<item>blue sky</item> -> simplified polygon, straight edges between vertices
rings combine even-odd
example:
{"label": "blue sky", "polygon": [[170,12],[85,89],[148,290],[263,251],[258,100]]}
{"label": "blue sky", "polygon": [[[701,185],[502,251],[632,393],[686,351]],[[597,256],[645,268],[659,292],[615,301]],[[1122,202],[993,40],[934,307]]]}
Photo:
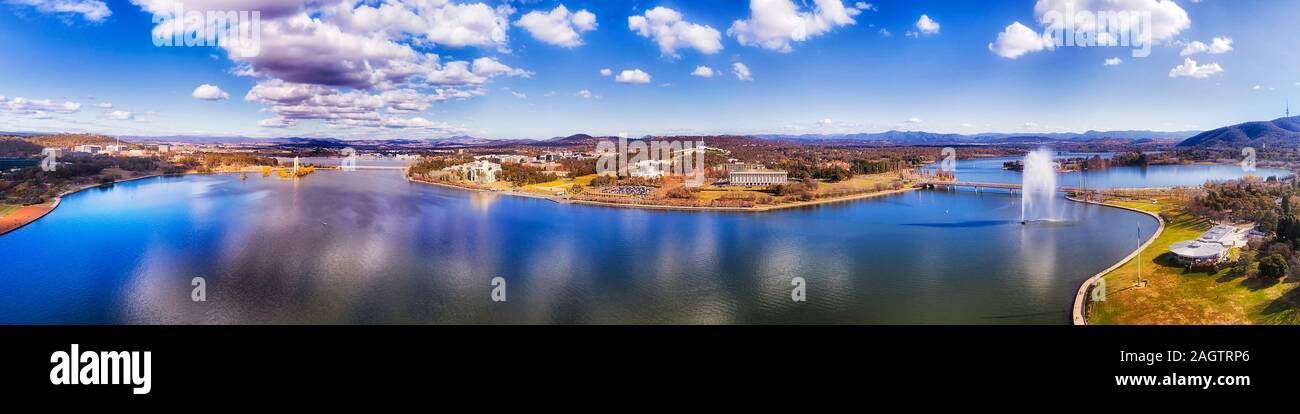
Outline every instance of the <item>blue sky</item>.
{"label": "blue sky", "polygon": [[[1152,11],[1156,40],[1149,57],[1132,57],[1129,47],[1040,47],[1033,40],[1047,28],[1041,11],[1062,7],[1067,0],[983,1],[685,0],[450,1],[162,0],[0,0],[0,97],[0,131],[82,131],[127,135],[319,136],[349,138],[425,138],[464,134],[493,138],[544,138],[582,132],[595,134],[842,133],[898,129],[943,132],[1048,132],[1125,129],[1192,130],[1281,116],[1286,99],[1300,96],[1300,32],[1290,29],[1300,1],[1078,0],[1074,9]],[[154,47],[154,13],[180,2],[190,10],[263,10],[260,55],[251,59],[220,47]],[[1012,43],[1016,22],[1029,29],[1028,43]],[[647,82],[618,82],[622,72],[650,75]],[[646,16],[644,37],[628,16]],[[713,77],[691,76],[700,65],[712,69]],[[737,62],[749,69],[748,79],[735,75]],[[798,32],[771,22],[793,22]]]}

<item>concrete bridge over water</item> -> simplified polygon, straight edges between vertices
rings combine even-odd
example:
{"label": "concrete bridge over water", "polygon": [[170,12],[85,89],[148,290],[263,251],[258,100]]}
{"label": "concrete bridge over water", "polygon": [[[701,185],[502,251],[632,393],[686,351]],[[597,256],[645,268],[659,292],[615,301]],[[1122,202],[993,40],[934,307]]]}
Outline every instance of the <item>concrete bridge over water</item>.
{"label": "concrete bridge over water", "polygon": [[[925,180],[920,183],[923,187],[930,188],[946,187],[949,188],[957,188],[961,187],[972,188],[978,191],[982,189],[1001,189],[1008,190],[1013,193],[1023,191],[1023,185],[1018,184],[982,182],[960,181]],[[1070,194],[1077,194],[1085,191],[1077,187],[1057,187],[1057,192],[1064,192]],[[1088,192],[1094,192],[1099,191],[1096,189],[1087,189]]]}
{"label": "concrete bridge over water", "polygon": [[[1023,185],[1019,184],[982,182],[962,181],[923,180],[918,183],[925,188],[937,188],[941,187],[954,188],[966,187],[967,188],[972,188],[978,191],[982,189],[1003,189],[1015,193],[1023,191]],[[1170,190],[1170,187],[1112,188],[1108,187],[1098,188],[1084,188],[1068,186],[1059,186],[1056,191],[1074,195],[1085,193],[1094,194],[1104,192]]]}
{"label": "concrete bridge over water", "polygon": [[[353,169],[358,170],[407,170],[410,166],[372,166],[358,165],[353,167]],[[324,169],[341,170],[342,166],[334,165],[332,166],[317,166],[316,168],[320,169]]]}

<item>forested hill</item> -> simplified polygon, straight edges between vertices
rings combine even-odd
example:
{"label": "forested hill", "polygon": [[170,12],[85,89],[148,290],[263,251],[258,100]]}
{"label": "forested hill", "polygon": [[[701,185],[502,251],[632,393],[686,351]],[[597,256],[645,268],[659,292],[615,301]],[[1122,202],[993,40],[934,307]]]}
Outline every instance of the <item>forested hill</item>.
{"label": "forested hill", "polygon": [[[90,134],[55,134],[51,135],[34,136],[22,138],[28,141],[46,147],[58,147],[69,148],[78,145],[101,145],[114,144],[119,141],[115,138],[102,135]],[[122,141],[123,145],[129,143]]]}
{"label": "forested hill", "polygon": [[21,138],[15,137],[0,137],[0,157],[28,157],[34,155],[39,154],[43,148],[42,146],[29,142]]}
{"label": "forested hill", "polygon": [[1300,146],[1300,116],[1279,118],[1271,121],[1263,121],[1249,122],[1207,131],[1189,138],[1177,145],[1181,147],[1210,148],[1216,149],[1250,147],[1294,148]]}

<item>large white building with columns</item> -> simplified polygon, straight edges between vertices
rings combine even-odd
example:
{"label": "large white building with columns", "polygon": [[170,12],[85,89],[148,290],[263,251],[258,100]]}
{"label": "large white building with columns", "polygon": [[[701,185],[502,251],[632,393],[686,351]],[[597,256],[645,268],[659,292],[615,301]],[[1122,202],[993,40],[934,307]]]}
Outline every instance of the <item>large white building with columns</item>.
{"label": "large white building with columns", "polygon": [[730,185],[739,186],[763,186],[780,185],[785,184],[788,180],[788,175],[786,171],[772,170],[753,170],[751,171],[731,171],[729,175],[729,181]]}
{"label": "large white building with columns", "polygon": [[501,165],[482,160],[472,162],[445,168],[445,170],[458,172],[466,180],[478,183],[487,184],[497,181],[497,174],[502,170]]}

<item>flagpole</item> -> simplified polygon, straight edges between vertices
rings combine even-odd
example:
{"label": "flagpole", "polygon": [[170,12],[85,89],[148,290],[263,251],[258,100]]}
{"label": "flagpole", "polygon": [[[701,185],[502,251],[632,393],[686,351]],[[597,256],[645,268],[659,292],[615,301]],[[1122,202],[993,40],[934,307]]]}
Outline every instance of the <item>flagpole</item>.
{"label": "flagpole", "polygon": [[1134,286],[1141,287],[1143,284],[1143,280],[1141,274],[1141,247],[1142,243],[1141,234],[1141,229],[1140,220],[1136,223],[1137,225],[1137,240],[1138,244],[1137,265],[1137,281]]}

